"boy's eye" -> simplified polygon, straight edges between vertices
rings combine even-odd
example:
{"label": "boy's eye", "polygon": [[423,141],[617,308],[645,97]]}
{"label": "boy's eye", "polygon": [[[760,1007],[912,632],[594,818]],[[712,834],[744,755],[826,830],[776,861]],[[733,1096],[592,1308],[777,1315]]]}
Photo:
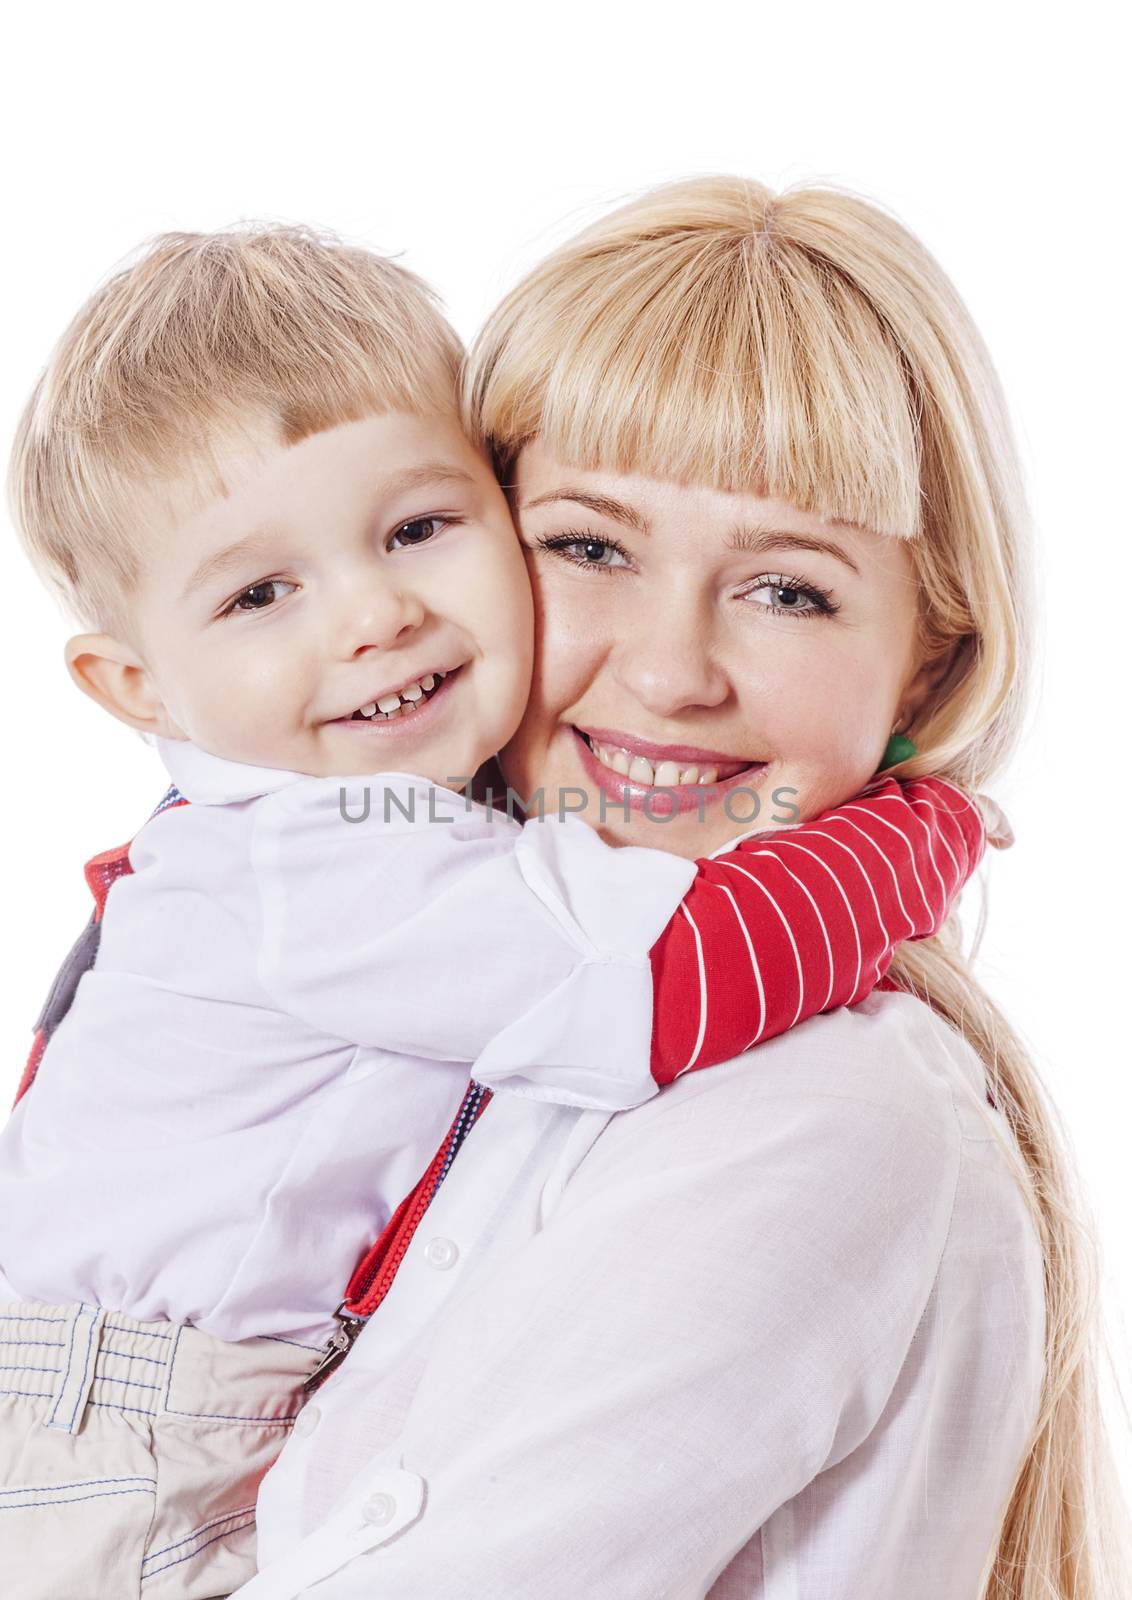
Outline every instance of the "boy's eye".
{"label": "boy's eye", "polygon": [[[390,548],[410,548],[421,545],[432,538],[454,519],[434,515],[413,519],[401,525],[390,537]],[[395,541],[405,540],[404,545],[398,546]]]}
{"label": "boy's eye", "polygon": [[263,580],[249,587],[236,597],[228,608],[226,614],[236,611],[250,612],[267,609],[280,598],[279,590],[293,590],[296,586],[283,580]]}

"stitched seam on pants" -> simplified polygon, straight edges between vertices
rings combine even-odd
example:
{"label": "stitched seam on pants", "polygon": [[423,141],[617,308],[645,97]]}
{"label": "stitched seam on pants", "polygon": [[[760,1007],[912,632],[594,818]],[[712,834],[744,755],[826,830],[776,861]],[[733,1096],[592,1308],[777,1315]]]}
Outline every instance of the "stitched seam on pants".
{"label": "stitched seam on pants", "polygon": [[106,1321],[103,1326],[109,1331],[120,1331],[133,1334],[139,1337],[167,1342],[175,1336],[168,1334],[159,1334],[128,1324],[120,1324]]}
{"label": "stitched seam on pants", "polygon": [[254,1516],[255,1508],[254,1504],[236,1508],[226,1514],[214,1517],[194,1530],[187,1536],[146,1556],[142,1563],[143,1568],[158,1558],[172,1553],[186,1544],[199,1539],[201,1535],[239,1517]]}
{"label": "stitched seam on pants", "polygon": [[57,1497],[41,1500],[26,1501],[0,1507],[0,1511],[30,1509],[49,1509],[57,1506],[83,1502],[99,1498],[143,1493],[156,1495],[156,1487],[140,1488],[131,1489],[103,1490],[95,1494],[69,1497],[65,1499]]}
{"label": "stitched seam on pants", "polygon": [[[101,1373],[95,1380],[100,1384],[118,1384],[159,1393],[163,1393],[163,1386],[143,1382],[139,1380],[111,1377]],[[28,1369],[32,1370],[54,1370],[52,1369]]]}
{"label": "stitched seam on pants", "polygon": [[182,1411],[166,1408],[165,1415],[193,1420],[222,1421],[237,1423],[248,1423],[266,1427],[289,1427],[299,1415],[299,1411],[280,1418],[267,1418],[250,1414],[223,1414],[219,1413]]}
{"label": "stitched seam on pants", "polygon": [[[68,1373],[70,1372],[72,1351],[73,1349],[75,1328],[81,1311],[72,1318],[65,1362],[65,1366]],[[61,1386],[48,1420],[48,1426],[54,1426],[57,1413],[65,1391],[65,1382]]]}
{"label": "stitched seam on pants", "polygon": [[73,1427],[83,1401],[87,1397],[86,1380],[89,1369],[92,1349],[96,1332],[100,1331],[100,1325],[96,1317],[92,1316],[87,1330],[87,1346],[85,1351],[82,1375],[72,1411],[71,1416],[67,1425],[68,1431]]}
{"label": "stitched seam on pants", "polygon": [[22,1493],[50,1493],[59,1488],[90,1488],[105,1484],[131,1483],[136,1484],[153,1484],[156,1480],[150,1476],[135,1475],[94,1480],[75,1480],[71,1483],[60,1485],[32,1486],[24,1485],[14,1488],[0,1490],[0,1498]]}
{"label": "stitched seam on pants", "polygon": [[108,1347],[104,1345],[100,1352],[103,1357],[111,1356],[133,1361],[137,1361],[155,1365],[163,1368],[168,1364],[164,1358],[154,1358]]}
{"label": "stitched seam on pants", "polygon": [[193,1559],[214,1544],[220,1540],[254,1525],[254,1516],[245,1522],[223,1530],[204,1544],[171,1562],[145,1573],[142,1578],[142,1584],[146,1583],[150,1578],[188,1560]]}

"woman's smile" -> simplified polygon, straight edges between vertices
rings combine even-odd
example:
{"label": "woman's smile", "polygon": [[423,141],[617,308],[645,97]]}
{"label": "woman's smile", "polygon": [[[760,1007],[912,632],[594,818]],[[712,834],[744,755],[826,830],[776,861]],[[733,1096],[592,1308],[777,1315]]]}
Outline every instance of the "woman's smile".
{"label": "woman's smile", "polygon": [[770,763],[730,760],[719,754],[689,746],[665,746],[607,729],[570,728],[576,745],[578,760],[588,780],[619,804],[658,818],[700,809],[743,787],[752,786],[764,778]]}

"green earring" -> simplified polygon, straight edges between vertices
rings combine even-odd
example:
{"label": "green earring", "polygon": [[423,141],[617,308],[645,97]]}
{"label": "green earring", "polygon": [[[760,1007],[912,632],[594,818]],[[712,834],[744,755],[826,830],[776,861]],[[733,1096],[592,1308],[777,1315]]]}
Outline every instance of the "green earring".
{"label": "green earring", "polygon": [[911,738],[904,734],[893,732],[889,737],[882,760],[877,772],[881,772],[906,760],[917,753],[917,748]]}

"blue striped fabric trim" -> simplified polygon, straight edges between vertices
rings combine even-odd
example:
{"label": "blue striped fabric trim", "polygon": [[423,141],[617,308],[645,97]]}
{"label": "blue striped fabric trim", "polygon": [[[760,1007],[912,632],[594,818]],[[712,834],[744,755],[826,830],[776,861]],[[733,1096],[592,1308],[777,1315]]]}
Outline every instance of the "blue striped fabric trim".
{"label": "blue striped fabric trim", "polygon": [[450,1134],[446,1151],[428,1200],[429,1206],[450,1170],[455,1158],[472,1127],[483,1101],[490,1095],[491,1091],[473,1080],[469,1086]]}
{"label": "blue striped fabric trim", "polygon": [[149,821],[169,807],[183,802],[185,798],[175,786],[171,785],[150,815]]}

